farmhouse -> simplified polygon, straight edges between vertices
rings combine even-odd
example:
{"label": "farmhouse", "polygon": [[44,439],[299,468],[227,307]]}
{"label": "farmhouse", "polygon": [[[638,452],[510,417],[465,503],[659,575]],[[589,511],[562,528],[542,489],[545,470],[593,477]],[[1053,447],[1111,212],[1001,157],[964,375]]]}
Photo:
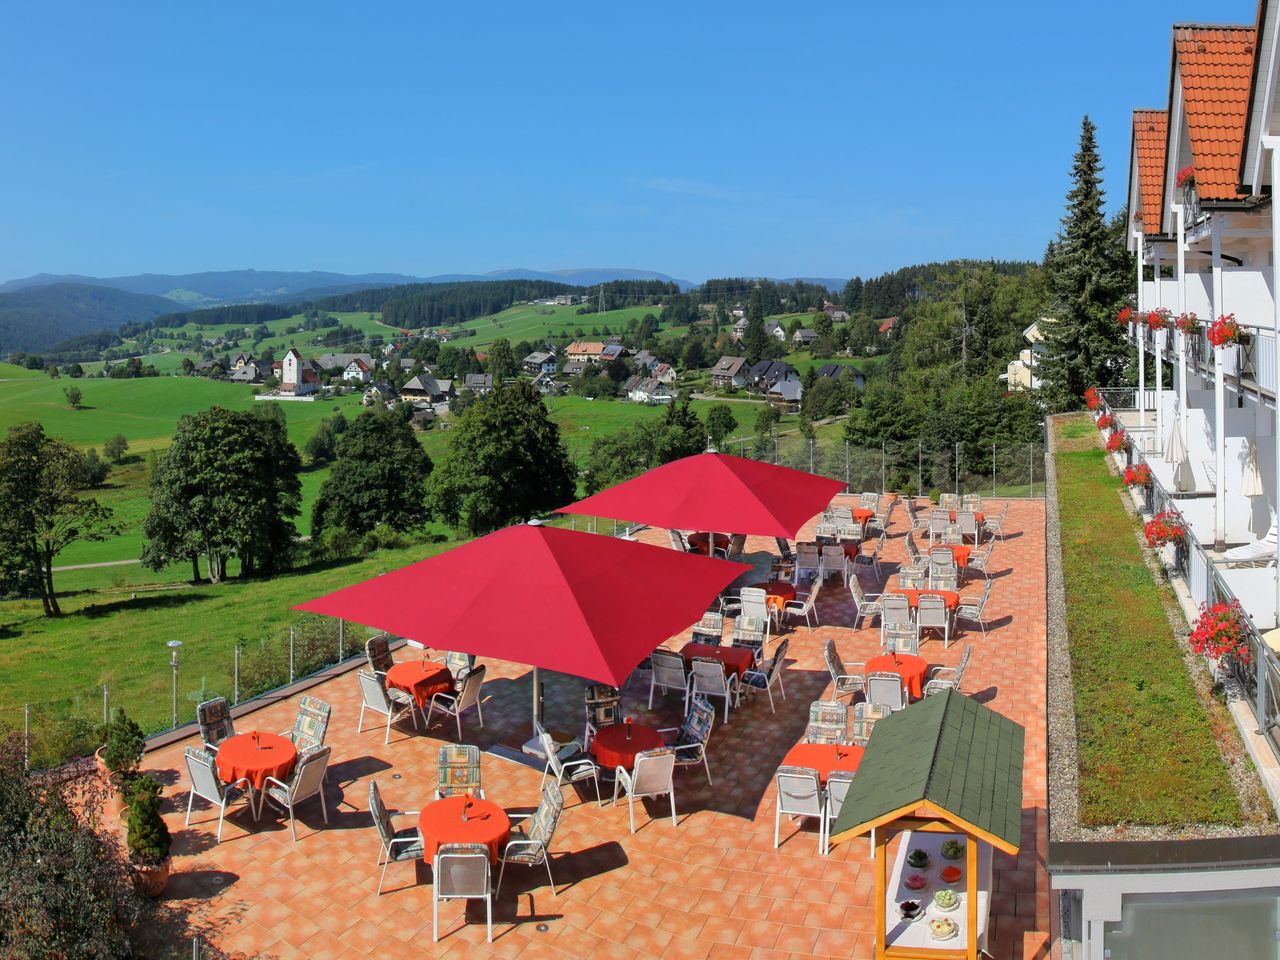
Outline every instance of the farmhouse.
{"label": "farmhouse", "polygon": [[575,341],[566,346],[566,355],[569,361],[578,361],[588,363],[597,363],[602,362],[605,354],[606,344],[598,341]]}
{"label": "farmhouse", "polygon": [[272,366],[250,359],[238,365],[233,364],[233,368],[228,378],[231,382],[246,383],[261,383],[272,374]]}
{"label": "farmhouse", "polygon": [[448,391],[442,386],[442,382],[425,373],[414,377],[402,385],[399,393],[407,400],[424,400],[432,402],[441,402],[447,399]]}
{"label": "farmhouse", "polygon": [[556,379],[553,371],[552,373],[542,372],[533,381],[534,386],[541,394],[553,396],[560,395],[567,391],[567,387]]}
{"label": "farmhouse", "polygon": [[671,403],[673,396],[668,386],[655,378],[642,378],[628,392],[628,399],[634,402],[652,405],[656,404]]}
{"label": "farmhouse", "polygon": [[765,327],[766,334],[772,337],[779,342],[786,342],[786,332],[782,325],[777,321],[771,320],[766,322]]}
{"label": "farmhouse", "polygon": [[365,406],[373,406],[379,404],[391,404],[399,399],[399,393],[393,385],[386,381],[374,381],[368,386],[363,395],[361,403]]}
{"label": "farmhouse", "polygon": [[754,392],[766,393],[780,380],[798,377],[796,369],[789,364],[779,361],[761,360],[750,368],[747,378],[748,387]]}
{"label": "farmhouse", "polygon": [[834,304],[829,301],[824,301],[823,311],[832,319],[833,323],[842,323],[846,322],[850,319],[850,315],[846,312],[840,309]]}
{"label": "farmhouse", "polygon": [[493,391],[493,375],[486,373],[472,373],[465,375],[463,388],[478,395],[485,395]]}
{"label": "farmhouse", "polygon": [[358,357],[347,364],[343,372],[343,379],[349,381],[361,383],[366,383],[372,381],[371,362],[367,363],[362,359]]}
{"label": "farmhouse", "polygon": [[658,365],[659,361],[650,351],[641,349],[635,356],[632,361],[633,368],[640,369],[650,373],[654,367]]}
{"label": "farmhouse", "polygon": [[808,348],[818,339],[818,335],[814,330],[807,328],[801,328],[792,335],[792,342],[794,347],[799,348]]}
{"label": "farmhouse", "polygon": [[799,378],[787,378],[779,381],[769,388],[766,398],[770,405],[787,412],[795,413],[799,411],[803,393],[803,386]]}
{"label": "farmhouse", "polygon": [[352,362],[358,359],[362,361],[368,369],[373,370],[374,362],[372,355],[367,353],[322,353],[316,358],[316,362],[321,370],[328,370],[337,369],[343,371],[344,375],[346,370]]}
{"label": "farmhouse", "polygon": [[712,386],[720,388],[736,387],[740,388],[746,385],[747,377],[746,359],[742,357],[722,356],[711,370]]}
{"label": "farmhouse", "polygon": [[816,378],[828,378],[836,380],[852,379],[857,389],[865,388],[866,378],[862,371],[851,365],[847,364],[828,363],[817,369]]}
{"label": "farmhouse", "polygon": [[531,374],[554,373],[557,365],[557,359],[554,349],[544,351],[534,351],[523,359],[522,366],[525,371]]}
{"label": "farmhouse", "polygon": [[665,363],[659,363],[652,369],[652,377],[666,384],[674,383],[677,379],[677,374],[673,367]]}

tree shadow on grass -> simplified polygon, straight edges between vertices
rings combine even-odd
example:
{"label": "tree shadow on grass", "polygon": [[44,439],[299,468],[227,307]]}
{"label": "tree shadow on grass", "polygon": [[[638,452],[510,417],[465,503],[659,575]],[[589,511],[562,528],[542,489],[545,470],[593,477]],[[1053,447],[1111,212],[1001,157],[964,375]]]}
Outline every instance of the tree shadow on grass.
{"label": "tree shadow on grass", "polygon": [[153,609],[168,609],[180,607],[210,599],[209,595],[193,592],[183,592],[135,597],[99,604],[90,604],[70,615],[90,618],[94,619],[126,611],[135,612]]}

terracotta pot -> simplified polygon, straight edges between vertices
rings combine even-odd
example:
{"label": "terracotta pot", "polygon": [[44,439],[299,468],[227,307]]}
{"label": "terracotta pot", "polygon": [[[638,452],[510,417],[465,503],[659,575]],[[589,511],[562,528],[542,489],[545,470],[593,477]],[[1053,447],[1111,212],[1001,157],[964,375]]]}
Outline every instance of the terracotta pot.
{"label": "terracotta pot", "polygon": [[115,817],[122,823],[127,822],[128,807],[123,798],[121,787],[121,780],[119,774],[108,774],[107,779],[108,789],[106,793],[105,806],[105,813],[107,818]]}
{"label": "terracotta pot", "polygon": [[131,863],[140,888],[145,895],[152,898],[158,898],[163,891],[169,877],[171,866],[171,858],[167,858],[158,865],[144,865],[136,863]]}
{"label": "terracotta pot", "polygon": [[105,749],[105,745],[96,750],[94,755],[98,776],[105,781],[109,775],[110,772],[103,757]]}

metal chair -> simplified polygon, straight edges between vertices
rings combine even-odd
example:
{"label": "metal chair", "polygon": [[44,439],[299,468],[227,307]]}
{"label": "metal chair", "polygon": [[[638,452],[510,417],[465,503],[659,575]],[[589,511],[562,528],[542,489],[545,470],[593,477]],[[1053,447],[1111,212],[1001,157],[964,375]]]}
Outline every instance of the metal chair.
{"label": "metal chair", "polygon": [[834,574],[840,574],[842,581],[847,580],[849,561],[842,545],[837,544],[833,545],[822,545],[820,553],[820,570],[818,580],[822,581]]}
{"label": "metal chair", "polygon": [[670,802],[672,826],[677,825],[674,786],[675,750],[665,747],[638,753],[631,773],[622,768],[617,769],[613,800],[617,804],[619,789],[624,792],[628,801],[631,834],[635,833],[634,812],[634,800],[643,798],[667,796]]}
{"label": "metal chair", "polygon": [[950,511],[944,508],[932,510],[929,521],[929,537],[931,545],[936,540],[943,540],[951,523],[950,516]]}
{"label": "metal chair", "polygon": [[995,539],[991,536],[988,540],[986,547],[981,550],[971,554],[966,565],[969,570],[982,573],[985,579],[989,573],[991,556],[994,548]]}
{"label": "metal chair", "polygon": [[866,679],[866,698],[868,702],[881,705],[894,712],[904,709],[909,701],[905,685],[901,674],[885,671],[871,673]]}
{"label": "metal chair", "polygon": [[830,850],[830,826],[839,816],[855,775],[852,771],[834,770],[828,776],[824,799],[825,814],[822,823],[822,854],[827,855]]}
{"label": "metal chair", "polygon": [[860,508],[876,511],[878,507],[880,496],[878,492],[865,491],[860,494],[859,501]]}
{"label": "metal chair", "polygon": [[586,720],[583,742],[584,749],[589,748],[591,741],[601,727],[612,725],[621,721],[621,695],[619,689],[610,685],[600,683],[587,685],[584,690],[584,700]]}
{"label": "metal chair", "polygon": [[861,701],[854,705],[854,715],[851,736],[852,743],[856,745],[865,746],[871,737],[876,722],[890,715],[891,711],[881,705]]}
{"label": "metal chair", "polygon": [[859,579],[855,576],[849,578],[848,585],[855,607],[854,629],[859,629],[863,621],[868,617],[881,616],[883,612],[882,594],[878,593],[869,594],[865,592]]}
{"label": "metal chair", "polygon": [[410,697],[407,704],[399,701],[393,701],[388,695],[388,691],[375,674],[358,670],[357,677],[362,695],[362,703],[358,723],[358,733],[362,733],[365,710],[371,710],[386,716],[386,731],[383,744],[388,744],[391,723],[407,714],[411,716],[416,731],[418,727],[418,709],[414,701]]}
{"label": "metal chair", "polygon": [[[568,752],[563,747],[559,748],[549,734],[542,730],[540,738],[547,760],[540,787],[544,785],[549,774],[554,774],[559,789],[566,783],[573,784],[592,780],[597,796],[598,804],[602,805],[599,781],[599,768],[595,761],[578,750],[576,753]],[[577,744],[575,740],[571,745],[576,748]]]}
{"label": "metal chair", "polygon": [[[727,723],[730,704],[737,707],[740,699],[740,682],[737,672],[727,672],[724,663],[718,659],[695,656],[692,660],[689,693],[689,697],[724,697],[724,722]],[[687,713],[688,697],[685,704]]]}
{"label": "metal chair", "polygon": [[438,749],[438,773],[435,799],[457,796],[476,796],[483,799],[484,793],[482,783],[481,756],[479,746],[467,744],[445,744]]}
{"label": "metal chair", "polygon": [[691,641],[695,642],[718,646],[722,643],[724,618],[723,613],[707,612],[693,627],[691,633]]}
{"label": "metal chair", "polygon": [[881,565],[881,555],[885,545],[887,537],[884,533],[877,540],[871,553],[861,552],[853,557],[854,572],[859,564],[871,567],[877,576],[881,576],[882,572]]}
{"label": "metal chair", "polygon": [[260,803],[270,800],[288,813],[293,841],[297,843],[295,808],[298,803],[314,796],[319,797],[324,823],[328,824],[327,806],[323,791],[323,784],[331,752],[330,747],[316,746],[303,751],[299,756],[296,766],[287,783],[271,776],[265,778]]}
{"label": "metal chair", "polygon": [[481,701],[481,690],[485,677],[486,667],[482,665],[473,670],[466,678],[461,691],[455,694],[443,693],[432,694],[426,719],[427,726],[430,727],[431,717],[438,704],[445,716],[453,716],[457,722],[458,738],[462,740],[461,715],[472,706],[476,708],[480,726],[483,730],[484,725]]}
{"label": "metal chair", "polygon": [[959,527],[962,539],[966,540],[972,538],[974,545],[978,545],[980,530],[976,518],[976,514],[972,511],[961,511],[957,513],[956,522]]}
{"label": "metal chair", "polygon": [[[794,617],[803,617],[811,632],[816,627],[817,623],[815,604],[822,586],[823,578],[819,577],[807,593],[799,594],[796,599],[785,601],[783,613]],[[843,550],[840,554],[843,558]]]}
{"label": "metal chair", "polygon": [[825,800],[817,771],[809,768],[783,766],[778,768],[776,775],[777,793],[775,808],[775,832],[774,843],[775,849],[779,846],[781,817],[785,814],[791,817],[816,817],[819,821],[819,852],[823,851],[825,832],[823,826]]}
{"label": "metal chair", "polygon": [[459,652],[447,652],[442,661],[449,670],[453,679],[455,692],[460,692],[468,676],[475,669],[476,655]]}
{"label": "metal chair", "polygon": [[824,645],[824,658],[834,685],[836,697],[847,695],[851,697],[865,690],[865,664],[861,663],[845,665],[838,654],[833,640],[828,639]]}
{"label": "metal chair", "polygon": [[376,864],[383,866],[376,893],[380,894],[390,862],[410,862],[420,860],[424,855],[424,846],[417,825],[396,830],[392,820],[392,816],[418,816],[419,811],[404,811],[394,815],[389,812],[382,800],[376,780],[371,780],[369,788],[369,811],[380,838],[380,849]]}
{"label": "metal chair", "polygon": [[660,728],[659,733],[676,733],[676,738],[666,745],[675,752],[675,766],[690,766],[703,765],[710,786],[712,782],[707,754],[707,746],[714,722],[715,709],[704,697],[694,694],[690,708],[680,727]]}
{"label": "metal chair", "polygon": [[941,508],[949,512],[961,509],[962,503],[959,495],[954,493],[941,493],[939,504]]}
{"label": "metal chair", "polygon": [[956,573],[956,567],[954,555],[950,549],[932,549],[929,556],[929,575],[931,584],[938,578],[954,577]]}
{"label": "metal chair", "polygon": [[1001,513],[995,516],[984,516],[984,526],[988,533],[999,537],[1002,542],[1005,540],[1004,525],[1007,518],[1009,507],[1009,501],[1005,501]]}
{"label": "metal chair", "polygon": [[819,548],[816,543],[796,543],[795,578],[793,582],[798,586],[804,578],[821,577],[821,558]]}
{"label": "metal chair", "polygon": [[775,649],[773,657],[760,663],[757,667],[747,670],[741,677],[742,689],[747,691],[764,690],[768,695],[772,713],[776,712],[772,695],[772,688],[776,683],[784,700],[786,699],[782,676],[785,665],[785,659],[789,644],[789,638],[783,638]]}
{"label": "metal chair", "polygon": [[304,695],[299,702],[299,711],[292,729],[280,735],[288,738],[299,752],[309,747],[323,746],[331,713],[331,705],[310,695]]}
{"label": "metal chair", "polygon": [[848,737],[848,706],[839,700],[820,700],[811,703],[809,721],[802,742],[808,743],[841,744],[846,742]]}
{"label": "metal chair", "polygon": [[[741,604],[739,619],[746,618],[765,621],[766,640],[769,628],[778,617],[776,610],[768,601],[768,594],[764,588],[756,587],[742,587],[739,592]],[[737,633],[737,627],[735,623],[735,637]]]}
{"label": "metal chair", "polygon": [[951,616],[946,606],[945,599],[941,596],[925,594],[919,598],[916,621],[916,631],[918,639],[925,630],[942,630],[944,643],[944,649],[949,648],[951,621]]}
{"label": "metal chair", "polygon": [[437,850],[433,862],[433,943],[439,940],[438,904],[441,900],[464,899],[484,899],[486,907],[487,942],[492,943],[492,906],[493,896],[490,873],[490,853],[486,844],[454,843],[441,845]]}
{"label": "metal chair", "polygon": [[688,677],[686,676],[684,659],[678,654],[661,648],[654,651],[651,656],[652,674],[648,708],[652,709],[654,691],[660,688],[664,690],[679,690],[687,702],[688,688]]}
{"label": "metal chair", "polygon": [[217,842],[221,841],[221,831],[227,808],[238,800],[245,800],[250,810],[255,813],[252,783],[245,777],[230,783],[223,783],[218,773],[214,753],[199,748],[189,747],[183,752],[191,785],[185,825],[189,827],[194,800],[197,796],[215,805],[219,810]]}
{"label": "metal chair", "polygon": [[985,610],[993,585],[994,581],[986,580],[981,597],[961,597],[956,609],[956,621],[963,620],[972,623],[977,623],[984,637],[986,637]]}
{"label": "metal chair", "polygon": [[966,645],[959,664],[955,667],[942,666],[931,668],[923,693],[926,697],[952,689],[961,692],[961,685],[963,677],[972,653],[972,645]]}
{"label": "metal chair", "polygon": [[393,666],[395,662],[390,650],[388,637],[383,633],[369,639],[366,643],[366,658],[371,669],[379,678],[384,684],[386,672]]}
{"label": "metal chair", "polygon": [[898,653],[914,655],[918,654],[919,644],[919,636],[915,624],[911,623],[882,624],[881,637],[881,648],[883,653]]}
{"label": "metal chair", "polygon": [[981,495],[975,494],[964,494],[961,499],[961,509],[966,511],[983,512],[983,499]]}
{"label": "metal chair", "polygon": [[513,827],[511,835],[503,849],[497,890],[499,894],[507,862],[520,863],[530,866],[545,865],[553,897],[558,896],[551,870],[551,857],[549,848],[563,810],[563,799],[560,789],[543,786],[540,804],[532,814],[520,814],[510,815],[512,820],[524,820],[523,827]]}
{"label": "metal chair", "polygon": [[689,547],[680,531],[673,529],[669,529],[668,532],[670,544],[673,549],[682,552],[689,552]]}
{"label": "metal chair", "polygon": [[202,740],[206,749],[215,752],[223,741],[235,735],[233,723],[231,718],[229,701],[224,697],[217,697],[197,705],[197,718]]}

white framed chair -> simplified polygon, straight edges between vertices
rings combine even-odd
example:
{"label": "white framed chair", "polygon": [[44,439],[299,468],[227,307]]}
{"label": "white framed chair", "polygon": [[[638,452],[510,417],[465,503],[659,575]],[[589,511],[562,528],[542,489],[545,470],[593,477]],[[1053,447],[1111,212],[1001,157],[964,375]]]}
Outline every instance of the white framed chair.
{"label": "white framed chair", "polygon": [[[597,796],[598,805],[603,805],[599,783],[599,768],[595,761],[578,750],[571,752],[562,747],[557,750],[557,744],[545,730],[540,733],[540,738],[547,760],[540,788],[544,788],[548,775],[554,774],[558,788],[563,788],[564,783],[575,784],[589,780],[593,782]],[[576,749],[579,745],[574,741],[569,745]]]}
{"label": "white framed chair", "polygon": [[968,511],[979,512],[983,512],[983,499],[981,495],[977,494],[963,494],[961,500],[961,509]]}
{"label": "white framed chair", "polygon": [[929,522],[929,533],[930,545],[936,541],[942,542],[951,524],[950,511],[944,508],[939,508],[931,511]]}
{"label": "white framed chair", "polygon": [[299,701],[299,711],[293,728],[280,734],[290,740],[299,752],[309,748],[323,745],[327,732],[327,728],[331,715],[331,706],[325,702],[309,695],[304,695]]}
{"label": "white framed chair", "polygon": [[961,597],[958,604],[955,615],[957,622],[961,620],[978,625],[984,637],[986,637],[985,610],[994,582],[990,580],[986,580],[981,597]]}
{"label": "white framed chair", "polygon": [[838,574],[843,582],[848,579],[848,559],[843,547],[839,544],[822,545],[819,560],[820,567],[818,580],[822,581],[831,576]]}
{"label": "white framed chair", "polygon": [[961,509],[962,503],[960,496],[955,493],[941,493],[939,502],[940,508],[949,512]]}
{"label": "white framed chair", "polygon": [[989,575],[991,557],[995,541],[995,537],[989,537],[985,548],[971,554],[966,565],[968,570],[981,573],[985,579]]}
{"label": "white framed chair", "polygon": [[825,744],[844,744],[848,738],[848,706],[840,700],[821,700],[811,703],[809,721],[802,742]]}
{"label": "white framed chair", "polygon": [[825,813],[825,800],[817,771],[810,768],[783,766],[778,768],[776,775],[775,831],[774,844],[776,850],[780,843],[780,825],[782,816],[786,815],[794,819],[798,817],[813,817],[819,820],[819,852],[823,852],[825,833],[824,823]]}
{"label": "white framed chair", "polygon": [[205,750],[215,753],[221,743],[235,734],[233,723],[231,718],[229,701],[224,697],[216,697],[197,705],[197,720]]}
{"label": "white framed chair", "polygon": [[[822,853],[826,856],[830,851],[830,827],[839,816],[855,776],[853,771],[834,770],[828,776],[825,789],[822,840]],[[874,833],[872,839],[872,850],[874,850]]]}
{"label": "white framed chair", "polygon": [[670,802],[672,826],[677,825],[674,784],[675,750],[665,747],[638,753],[631,773],[622,768],[617,769],[613,800],[617,804],[619,789],[624,792],[628,801],[631,834],[635,834],[634,802],[638,799],[667,796]]}
{"label": "white framed chair", "polygon": [[392,820],[392,816],[417,817],[420,811],[403,811],[393,815],[388,811],[381,797],[376,780],[371,780],[369,790],[369,811],[379,836],[380,848],[376,864],[382,866],[377,892],[380,896],[390,862],[413,862],[423,859],[424,847],[417,825],[396,830]]}
{"label": "white framed chair", "polygon": [[848,695],[852,697],[861,692],[865,692],[865,664],[861,663],[845,664],[839,656],[833,640],[827,639],[824,645],[824,658],[835,688],[834,697]]}
{"label": "white framed chair", "polygon": [[669,529],[668,533],[670,545],[673,549],[682,552],[689,552],[689,547],[680,531],[673,529]]}
{"label": "white framed chair", "polygon": [[773,657],[763,661],[755,667],[744,672],[741,678],[742,689],[748,692],[763,690],[767,693],[772,712],[776,712],[771,688],[776,684],[783,699],[786,699],[782,676],[790,638],[783,638],[774,650]]}
{"label": "white framed chair", "polygon": [[1005,539],[1004,526],[1006,521],[1009,508],[1009,501],[1005,500],[1001,512],[995,516],[984,516],[984,527],[991,536],[998,536],[1003,543]]}
{"label": "white framed chair", "polygon": [[[727,673],[723,662],[717,659],[696,656],[692,659],[689,692],[690,697],[720,697],[724,699],[724,722],[727,723],[730,704],[737,708],[740,698],[740,682],[737,672]],[[686,699],[686,713],[688,708],[688,699]]]}
{"label": "white framed chair", "polygon": [[658,731],[663,734],[676,733],[675,738],[666,745],[674,752],[676,766],[690,766],[703,765],[709,786],[712,782],[707,754],[707,747],[714,722],[715,709],[703,696],[694,695],[689,710],[680,727],[662,728]]}
{"label": "white framed chair", "polygon": [[[817,619],[815,605],[823,583],[823,578],[819,577],[813,584],[812,588],[808,592],[798,594],[796,599],[785,601],[783,610],[784,614],[793,617],[802,617],[811,631],[817,626]],[[839,547],[835,548],[840,551],[843,558],[843,551]]]}
{"label": "white framed chair", "polygon": [[492,943],[492,908],[493,894],[491,881],[489,848],[484,844],[454,843],[441,845],[437,850],[433,862],[432,918],[433,922],[433,943],[439,940],[438,906],[441,901],[459,899],[483,899],[486,906],[487,930],[487,942]]}
{"label": "white framed chair", "polygon": [[944,649],[949,648],[951,623],[951,616],[946,606],[945,599],[941,596],[926,594],[919,597],[917,610],[916,625],[917,637],[921,638],[924,630],[942,630],[944,643]]}
{"label": "white framed chair", "polygon": [[482,665],[473,669],[466,678],[461,691],[454,694],[444,693],[434,693],[429,703],[426,721],[428,728],[434,711],[438,706],[446,716],[453,716],[457,722],[458,740],[462,739],[461,717],[464,712],[474,706],[477,711],[480,728],[484,727],[481,699],[481,693],[487,667]]}
{"label": "white framed chair", "polygon": [[848,585],[855,608],[854,629],[859,629],[864,620],[870,617],[879,616],[883,614],[882,593],[866,593],[858,577],[850,576]]}
{"label": "white framed chair", "polygon": [[871,672],[866,681],[866,699],[869,703],[878,704],[892,712],[896,712],[905,708],[909,702],[907,691],[902,676],[897,673],[887,671]]}
{"label": "white framed chair", "polygon": [[895,653],[917,655],[919,647],[919,637],[915,623],[892,623],[882,625],[881,636],[881,649],[883,653]]}
{"label": "white framed chair", "polygon": [[[757,587],[744,587],[739,592],[741,607],[739,615],[739,621],[744,618],[764,621],[767,639],[769,629],[778,618],[777,609],[770,604],[765,589]],[[735,638],[737,635],[737,624],[735,623]]]}
{"label": "white framed chair", "polygon": [[328,825],[327,805],[323,790],[323,784],[331,752],[329,747],[318,746],[308,748],[302,752],[287,783],[271,776],[265,778],[260,802],[264,803],[269,800],[288,813],[292,838],[297,843],[295,807],[301,802],[318,795],[324,823]]}
{"label": "white framed chair", "polygon": [[199,748],[189,747],[183,752],[191,784],[185,824],[189,827],[194,800],[197,796],[213,804],[219,811],[216,841],[220,843],[222,826],[228,808],[237,801],[244,800],[251,811],[256,815],[253,786],[246,777],[230,783],[223,783],[218,775],[214,753]]}
{"label": "white framed chair", "polygon": [[960,693],[964,674],[972,653],[972,645],[966,645],[959,664],[955,667],[938,666],[930,669],[929,676],[923,691],[925,697],[944,692],[949,689],[953,689]]}
{"label": "white framed chair", "polygon": [[563,798],[560,789],[543,786],[539,805],[532,814],[508,814],[513,821],[524,821],[520,827],[513,827],[511,835],[503,849],[497,889],[499,894],[507,862],[519,863],[532,867],[544,865],[547,871],[550,888],[553,896],[558,896],[551,870],[551,857],[549,849],[563,811]]}
{"label": "white framed chair", "polygon": [[689,680],[685,672],[685,663],[683,657],[671,651],[660,648],[651,653],[652,672],[649,699],[649,708],[652,709],[654,692],[660,688],[665,692],[669,690],[678,690],[687,702]]}
{"label": "white framed chair", "polygon": [[418,727],[418,709],[411,697],[406,703],[391,700],[387,695],[388,691],[376,675],[363,671],[357,671],[357,677],[362,695],[362,703],[358,723],[358,733],[362,733],[364,716],[367,709],[386,717],[384,744],[388,744],[390,731],[392,722],[408,714],[413,721],[415,731]]}
{"label": "white framed chair", "polygon": [[795,561],[795,577],[794,582],[797,586],[805,579],[821,576],[821,557],[817,543],[798,542],[796,546]]}
{"label": "white framed chair", "polygon": [[855,576],[857,566],[862,565],[870,567],[877,577],[882,576],[881,557],[887,538],[885,534],[881,534],[877,539],[871,553],[861,552],[853,557],[853,570],[849,576]]}
{"label": "white framed chair", "polygon": [[859,495],[859,505],[861,509],[867,509],[873,511],[877,511],[880,497],[879,492],[865,491]]}
{"label": "white framed chair", "polygon": [[690,641],[719,646],[723,640],[724,614],[715,612],[707,612],[702,617],[692,628]]}
{"label": "white framed chair", "polygon": [[957,511],[956,523],[959,527],[962,539],[966,540],[971,539],[976,547],[979,541],[980,532],[975,512],[968,510]]}

